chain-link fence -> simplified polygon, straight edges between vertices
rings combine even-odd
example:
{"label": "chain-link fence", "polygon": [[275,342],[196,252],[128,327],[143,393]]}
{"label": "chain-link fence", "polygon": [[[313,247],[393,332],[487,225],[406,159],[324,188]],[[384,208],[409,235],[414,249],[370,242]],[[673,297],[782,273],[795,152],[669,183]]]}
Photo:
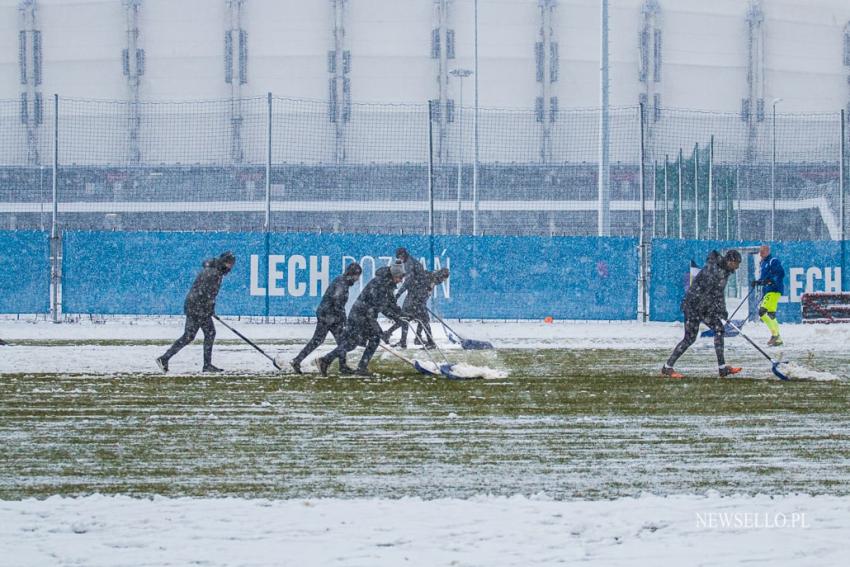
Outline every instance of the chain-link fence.
{"label": "chain-link fence", "polygon": [[[474,109],[422,104],[356,104],[332,114],[326,102],[269,97],[234,100],[173,103],[134,103],[61,98],[46,101],[39,117],[23,116],[19,101],[0,101],[0,228],[49,228],[53,224],[54,164],[59,229],[153,230],[300,231],[434,234],[597,235],[602,207],[608,207],[611,235],[632,236],[640,234],[642,204],[645,235],[693,238],[800,240],[840,240],[847,218],[841,183],[842,114],[768,114],[757,116],[660,109],[641,119],[639,107],[610,109],[609,131],[602,136],[599,109],[559,109],[549,124],[531,110]],[[610,147],[610,188],[606,199],[600,199],[600,139],[607,139]],[[644,186],[641,192],[641,132],[644,144]],[[54,136],[59,142],[54,161]]]}

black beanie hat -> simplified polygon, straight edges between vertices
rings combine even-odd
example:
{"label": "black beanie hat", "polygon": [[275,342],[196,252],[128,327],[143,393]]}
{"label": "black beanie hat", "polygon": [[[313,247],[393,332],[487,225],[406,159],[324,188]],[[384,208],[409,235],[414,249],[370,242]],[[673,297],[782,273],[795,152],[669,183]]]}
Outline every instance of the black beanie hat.
{"label": "black beanie hat", "polygon": [[357,276],[359,277],[362,273],[362,268],[357,262],[353,262],[347,266],[344,272],[344,276]]}

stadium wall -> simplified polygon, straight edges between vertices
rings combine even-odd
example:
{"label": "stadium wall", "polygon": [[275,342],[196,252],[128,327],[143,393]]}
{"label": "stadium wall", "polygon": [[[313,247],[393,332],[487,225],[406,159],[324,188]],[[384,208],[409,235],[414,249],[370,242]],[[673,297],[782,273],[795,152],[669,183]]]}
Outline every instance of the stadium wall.
{"label": "stadium wall", "polygon": [[[747,14],[751,3],[744,0],[658,0],[663,73],[657,87],[665,107],[738,112],[747,91]],[[765,53],[764,59],[765,101],[782,96],[784,111],[834,111],[847,105],[846,68],[842,60],[842,35],[850,17],[850,4],[843,0],[762,0]],[[436,19],[433,0],[344,1],[345,49],[351,52],[351,94],[353,102],[413,102],[437,97],[437,61],[431,57],[431,38]],[[216,99],[231,95],[224,72],[224,36],[229,14],[224,0],[145,0],[139,3],[138,46],[145,50],[145,68],[140,87],[141,101]],[[244,0],[241,25],[248,37],[248,74],[241,94],[250,97],[272,92],[281,96],[328,100],[328,51],[334,48],[332,1],[274,0]],[[43,93],[83,98],[127,99],[128,85],[122,71],[122,49],[127,46],[127,16],[120,0],[36,0],[35,4],[43,47]],[[530,108],[539,94],[535,73],[535,46],[540,34],[539,0],[478,1],[480,104],[485,107]],[[599,99],[599,2],[595,0],[558,0],[552,15],[552,39],[559,43],[560,72],[551,92],[564,108],[597,106]],[[611,0],[610,5],[611,69],[611,104],[635,105],[643,88],[638,75],[643,0]],[[19,97],[18,58],[19,0],[0,0],[0,99]],[[473,68],[474,4],[471,0],[449,0],[447,26],[455,35],[454,56],[448,60],[451,68]],[[459,79],[449,77],[448,97],[459,97]]]}

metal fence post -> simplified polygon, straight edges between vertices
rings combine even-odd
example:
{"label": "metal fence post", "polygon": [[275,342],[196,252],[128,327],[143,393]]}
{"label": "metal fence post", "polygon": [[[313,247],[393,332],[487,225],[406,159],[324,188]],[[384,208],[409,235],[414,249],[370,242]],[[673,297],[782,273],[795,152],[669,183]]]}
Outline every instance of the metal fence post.
{"label": "metal fence post", "polygon": [[657,209],[658,205],[657,194],[657,170],[658,164],[656,159],[653,163],[652,188],[653,192],[652,229],[652,235],[654,238],[657,234]]}
{"label": "metal fence post", "polygon": [[842,241],[846,240],[846,218],[845,173],[846,145],[846,133],[845,110],[841,108],[840,121],[840,142],[839,146],[840,150],[839,167],[839,200],[840,220],[839,225],[840,229],[839,234]]}
{"label": "metal fence post", "polygon": [[735,166],[734,198],[737,199],[737,206],[735,218],[736,226],[736,239],[741,241],[741,223],[742,207],[740,191],[740,167],[737,162]]}
{"label": "metal fence post", "polygon": [[641,295],[641,318],[642,322],[646,322],[648,318],[647,309],[647,251],[645,219],[645,204],[646,200],[645,173],[645,142],[644,105],[640,102],[639,107],[640,133],[640,162],[639,166],[640,208],[639,228],[640,274],[639,291]]}
{"label": "metal fence post", "polygon": [[428,213],[428,231],[430,256],[426,262],[426,266],[432,266],[434,259],[434,200],[433,179],[434,175],[433,154],[433,129],[432,125],[433,115],[433,108],[429,102],[427,115],[428,123],[428,161],[427,186],[429,206]]}
{"label": "metal fence post", "polygon": [[61,312],[61,278],[62,250],[58,220],[58,148],[59,144],[58,131],[59,100],[58,94],[54,94],[53,146],[52,167],[53,171],[52,180],[52,211],[50,245],[51,275],[51,318],[54,323],[58,323]]}
{"label": "metal fence post", "polygon": [[[270,251],[270,232],[271,210],[271,173],[272,151],[272,92],[267,92],[267,145],[265,174],[265,208],[264,231],[265,262],[267,267],[266,274],[266,280],[268,280],[269,261]],[[270,295],[267,288],[265,296],[265,322],[268,323],[270,318]]]}
{"label": "metal fence post", "polygon": [[678,159],[678,238],[683,240],[684,234],[684,225],[683,206],[684,202],[683,197],[683,151],[680,147]]}
{"label": "metal fence post", "polygon": [[708,213],[707,234],[708,238],[712,238],[712,236],[716,239],[718,236],[716,227],[718,223],[717,215],[715,210],[716,202],[716,197],[713,184],[713,168],[714,136],[711,134],[710,139],[708,169],[708,196],[707,200],[708,206]]}
{"label": "metal fence post", "polygon": [[664,237],[669,239],[669,203],[668,199],[669,187],[668,173],[669,165],[669,155],[665,154],[663,184],[664,182]]}
{"label": "metal fence post", "polygon": [[699,182],[699,143],[696,142],[693,155],[694,157],[694,167],[693,171],[694,189],[694,239],[699,240],[700,236],[699,213],[699,198],[698,194]]}
{"label": "metal fence post", "polygon": [[[846,281],[850,279],[850,275],[847,271],[848,267],[845,263],[846,257],[846,242],[847,238],[846,229],[846,199],[845,192],[846,188],[845,173],[846,147],[846,123],[845,110],[841,109],[840,139],[839,150],[840,148],[839,165],[839,194],[840,198],[839,207],[840,220],[839,225],[840,246],[842,273],[842,279]],[[842,289],[848,289],[842,281]]]}

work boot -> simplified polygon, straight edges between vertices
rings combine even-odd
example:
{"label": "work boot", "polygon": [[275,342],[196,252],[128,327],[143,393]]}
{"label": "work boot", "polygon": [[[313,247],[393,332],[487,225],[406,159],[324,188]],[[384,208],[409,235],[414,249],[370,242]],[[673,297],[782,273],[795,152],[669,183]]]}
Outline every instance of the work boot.
{"label": "work boot", "polygon": [[406,349],[407,347],[406,342],[400,341],[393,345],[391,345],[395,348]]}
{"label": "work boot", "polygon": [[725,377],[740,373],[742,369],[741,367],[734,367],[728,365],[719,368],[719,377]]}
{"label": "work boot", "polygon": [[429,350],[436,349],[436,345],[434,341],[429,341],[422,345],[424,349]]}
{"label": "work boot", "polygon": [[223,372],[223,370],[211,364],[208,364],[203,366],[202,372],[207,373],[219,373]]}
{"label": "work boot", "polygon": [[358,367],[354,373],[358,376],[365,377],[371,377],[373,374],[369,371],[367,367]]}
{"label": "work boot", "polygon": [[675,371],[673,368],[666,365],[662,367],[661,371],[661,375],[676,379],[680,379],[684,378],[684,375]]}
{"label": "work boot", "polygon": [[356,370],[346,365],[341,365],[339,371],[341,376],[342,375],[351,375],[355,374]]}
{"label": "work boot", "polygon": [[156,363],[157,365],[163,373],[168,373],[169,369],[168,365],[168,361],[169,360],[162,356],[156,359]]}
{"label": "work boot", "polygon": [[413,344],[416,345],[421,345],[422,343],[419,337],[417,336],[418,337],[414,338]]}
{"label": "work boot", "polygon": [[302,370],[300,366],[300,361],[298,360],[293,360],[289,363],[295,373],[298,374],[303,374]]}
{"label": "work boot", "polygon": [[771,336],[771,337],[767,343],[768,346],[782,346],[783,342],[780,336],[776,335],[777,336]]}
{"label": "work boot", "polygon": [[326,377],[328,369],[330,362],[323,358],[325,357],[321,357],[317,359],[317,363],[321,376]]}

